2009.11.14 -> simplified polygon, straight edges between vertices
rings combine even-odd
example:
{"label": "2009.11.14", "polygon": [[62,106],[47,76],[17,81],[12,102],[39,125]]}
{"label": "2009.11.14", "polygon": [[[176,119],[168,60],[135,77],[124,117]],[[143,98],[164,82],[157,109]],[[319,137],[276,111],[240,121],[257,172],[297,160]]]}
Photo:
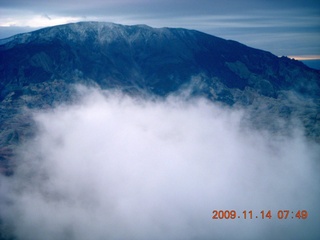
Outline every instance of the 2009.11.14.
{"label": "2009.11.14", "polygon": [[302,219],[304,220],[308,218],[308,211],[306,210],[299,210],[295,211],[285,210],[280,210],[276,211],[276,215],[273,215],[273,212],[270,210],[265,211],[263,210],[258,213],[259,214],[254,214],[252,210],[247,211],[247,210],[242,211],[241,214],[237,214],[237,210],[213,210],[212,214],[212,219],[271,219],[274,217],[281,220],[284,219]]}

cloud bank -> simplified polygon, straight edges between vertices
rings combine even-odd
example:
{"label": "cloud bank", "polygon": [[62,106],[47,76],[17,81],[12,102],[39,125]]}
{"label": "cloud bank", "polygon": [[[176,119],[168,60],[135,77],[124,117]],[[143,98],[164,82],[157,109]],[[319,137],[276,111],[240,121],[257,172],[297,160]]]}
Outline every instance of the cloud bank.
{"label": "cloud bank", "polygon": [[[78,239],[226,239],[318,239],[320,235],[319,225],[320,219],[320,201],[319,155],[319,147],[307,142],[298,131],[293,138],[279,137],[242,127],[241,123],[244,112],[225,109],[203,99],[186,99],[180,96],[171,96],[165,99],[137,98],[114,92],[104,92],[92,89],[81,89],[81,99],[77,103],[59,106],[53,109],[34,113],[38,128],[36,137],[20,148],[20,161],[14,177],[0,179],[0,216],[19,239]],[[297,219],[290,213],[288,219],[278,220],[277,210],[308,210],[309,216],[305,220]],[[212,210],[235,210],[241,218],[212,220]],[[261,210],[272,210],[272,219],[261,219]],[[243,210],[253,211],[253,219],[243,219]]]}

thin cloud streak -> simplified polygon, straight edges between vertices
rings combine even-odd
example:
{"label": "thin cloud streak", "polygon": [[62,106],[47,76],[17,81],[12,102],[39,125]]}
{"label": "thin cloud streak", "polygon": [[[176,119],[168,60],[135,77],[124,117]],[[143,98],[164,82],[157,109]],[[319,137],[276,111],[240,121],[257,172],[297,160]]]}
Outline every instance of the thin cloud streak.
{"label": "thin cloud streak", "polygon": [[20,27],[41,28],[51,26],[59,25],[73,22],[77,22],[85,20],[83,18],[67,17],[47,16],[49,15],[43,14],[45,15],[40,15],[24,16],[19,18],[8,18],[3,20],[0,26],[1,27]]}
{"label": "thin cloud streak", "polygon": [[289,56],[287,57],[292,58],[298,60],[318,60],[320,59],[320,55],[304,55],[300,56]]}

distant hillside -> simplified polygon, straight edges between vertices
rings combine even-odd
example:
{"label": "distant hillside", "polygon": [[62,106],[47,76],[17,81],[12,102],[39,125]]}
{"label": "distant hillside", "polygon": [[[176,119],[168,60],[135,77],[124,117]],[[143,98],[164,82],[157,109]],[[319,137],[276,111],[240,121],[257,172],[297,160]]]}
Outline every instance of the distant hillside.
{"label": "distant hillside", "polygon": [[0,40],[0,153],[1,171],[9,174],[15,146],[33,134],[31,117],[22,110],[26,107],[35,109],[51,107],[55,104],[71,100],[73,90],[72,85],[78,83],[98,86],[104,89],[120,89],[130,94],[152,94],[163,97],[180,89],[189,87],[192,95],[198,95],[235,108],[250,108],[252,114],[248,117],[255,127],[277,131],[277,126],[273,122],[273,117],[277,116],[290,123],[293,117],[301,121],[309,138],[320,142],[320,71],[308,67],[302,63],[285,57],[280,58],[268,52],[249,47],[237,42],[223,39],[193,30],[166,28],[152,28],[144,25],[126,26],[111,23],[91,22],[82,22],[47,28],[28,33],[16,35],[10,38]]}
{"label": "distant hillside", "polygon": [[303,63],[309,67],[317,70],[320,70],[320,60],[302,60]]}

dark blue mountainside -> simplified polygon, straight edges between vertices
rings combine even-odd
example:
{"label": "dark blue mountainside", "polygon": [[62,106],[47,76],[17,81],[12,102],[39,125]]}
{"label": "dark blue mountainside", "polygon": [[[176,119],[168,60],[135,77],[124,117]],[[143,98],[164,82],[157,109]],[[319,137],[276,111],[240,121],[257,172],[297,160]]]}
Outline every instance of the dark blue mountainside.
{"label": "dark blue mountainside", "polygon": [[[18,35],[11,38],[0,41],[1,56],[0,60],[1,68],[0,76],[1,80],[1,99],[5,98],[7,92],[3,89],[8,85],[21,85],[60,79],[73,82],[80,78],[94,81],[103,87],[109,87],[115,85],[143,88],[155,93],[164,95],[171,91],[177,90],[180,86],[190,80],[190,76],[202,75],[208,78],[214,78],[229,88],[237,88],[243,91],[245,87],[252,87],[264,95],[276,97],[279,90],[289,89],[293,88],[300,93],[316,93],[313,84],[318,84],[319,73],[311,70],[299,62],[284,58],[279,58],[267,52],[251,48],[234,41],[229,41],[196,31],[181,29],[154,29],[143,25],[133,26],[125,26],[108,23],[85,22],[48,28],[25,34]],[[258,85],[254,78],[260,78],[270,87],[266,90],[264,85]],[[309,84],[301,84],[301,77],[309,75]]]}
{"label": "dark blue mountainside", "polygon": [[33,32],[17,35],[0,41],[0,165],[1,171],[10,175],[15,146],[32,135],[32,122],[29,116],[23,112],[24,107],[33,108],[46,108],[58,103],[70,100],[73,84],[97,85],[104,89],[115,88],[133,94],[154,94],[161,97],[189,86],[192,90],[192,94],[199,95],[232,107],[250,107],[252,113],[248,117],[257,128],[276,129],[272,122],[272,116],[278,116],[288,121],[292,118],[298,118],[303,124],[310,139],[319,141],[320,131],[319,124],[320,72],[306,66],[302,63],[285,57],[280,58],[268,52],[252,48],[234,41],[226,40],[193,30],[164,28],[155,29],[144,25],[126,26],[111,23],[83,22],[46,28]]}

